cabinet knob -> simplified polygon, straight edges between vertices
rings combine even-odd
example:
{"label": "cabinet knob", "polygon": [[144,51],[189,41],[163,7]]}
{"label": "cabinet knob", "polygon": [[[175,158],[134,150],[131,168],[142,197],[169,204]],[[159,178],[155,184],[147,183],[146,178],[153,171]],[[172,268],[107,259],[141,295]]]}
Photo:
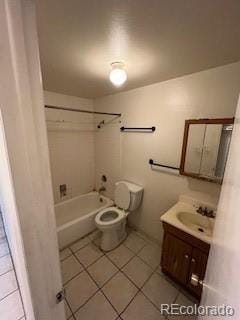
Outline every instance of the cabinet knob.
{"label": "cabinet knob", "polygon": [[189,259],[189,255],[187,254],[185,254],[184,257],[185,259]]}
{"label": "cabinet knob", "polygon": [[193,263],[197,262],[196,261],[195,258],[192,258],[191,261]]}

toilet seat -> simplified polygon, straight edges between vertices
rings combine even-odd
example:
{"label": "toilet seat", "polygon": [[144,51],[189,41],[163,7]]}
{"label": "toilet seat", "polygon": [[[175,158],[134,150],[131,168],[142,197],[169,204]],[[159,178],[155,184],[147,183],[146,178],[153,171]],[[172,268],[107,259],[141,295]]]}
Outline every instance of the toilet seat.
{"label": "toilet seat", "polygon": [[115,224],[121,221],[126,217],[127,213],[124,211],[116,207],[109,207],[102,210],[96,215],[95,220],[96,224],[102,226],[107,226]]}

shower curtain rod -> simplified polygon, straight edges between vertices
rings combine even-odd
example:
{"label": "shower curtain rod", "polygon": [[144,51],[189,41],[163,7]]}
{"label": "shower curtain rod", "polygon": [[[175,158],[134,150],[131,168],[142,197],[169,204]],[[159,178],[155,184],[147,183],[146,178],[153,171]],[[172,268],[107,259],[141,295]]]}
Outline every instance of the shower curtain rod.
{"label": "shower curtain rod", "polygon": [[45,108],[61,110],[77,112],[93,114],[110,115],[114,116],[121,117],[121,113],[116,113],[102,112],[94,111],[79,109],[69,108],[49,105],[45,105]]}

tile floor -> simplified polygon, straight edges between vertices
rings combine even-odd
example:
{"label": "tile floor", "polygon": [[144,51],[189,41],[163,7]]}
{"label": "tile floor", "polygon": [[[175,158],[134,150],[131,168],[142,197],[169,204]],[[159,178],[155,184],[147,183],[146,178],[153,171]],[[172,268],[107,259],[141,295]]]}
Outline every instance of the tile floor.
{"label": "tile floor", "polygon": [[[160,314],[159,308],[162,303],[177,303],[185,305],[192,305],[195,301],[190,296],[186,296],[180,288],[165,276],[161,272],[159,265],[160,257],[160,247],[141,234],[130,229],[127,239],[116,249],[108,253],[102,252],[99,248],[99,233],[95,232],[60,252],[61,265],[64,285],[66,292],[65,308],[66,310],[66,318],[72,320],[116,320],[114,319],[131,320],[135,319],[142,320],[156,320],[167,319],[172,320],[177,319],[182,320],[183,316],[175,317],[171,316],[165,317]],[[184,317],[185,318],[193,320],[195,317]]]}
{"label": "tile floor", "polygon": [[8,243],[4,229],[2,217],[0,211],[0,319],[5,320],[23,320],[25,319],[23,307],[20,293],[18,285],[16,278],[13,264],[9,249]]}

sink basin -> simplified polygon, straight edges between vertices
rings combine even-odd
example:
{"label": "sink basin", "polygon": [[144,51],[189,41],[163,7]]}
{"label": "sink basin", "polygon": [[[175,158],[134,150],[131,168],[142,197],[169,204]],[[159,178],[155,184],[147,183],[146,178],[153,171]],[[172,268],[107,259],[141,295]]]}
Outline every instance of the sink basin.
{"label": "sink basin", "polygon": [[199,214],[187,212],[178,212],[177,215],[177,219],[183,224],[187,227],[198,233],[206,235],[210,237],[212,236],[214,223],[212,219],[205,216],[203,216]]}

